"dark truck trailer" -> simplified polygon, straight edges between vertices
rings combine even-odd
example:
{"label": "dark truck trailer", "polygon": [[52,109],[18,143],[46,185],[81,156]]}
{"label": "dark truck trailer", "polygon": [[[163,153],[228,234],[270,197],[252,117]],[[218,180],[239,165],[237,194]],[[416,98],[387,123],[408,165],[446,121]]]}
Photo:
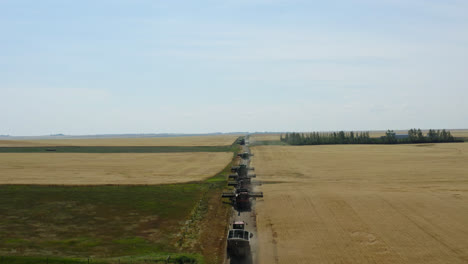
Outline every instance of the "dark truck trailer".
{"label": "dark truck trailer", "polygon": [[227,240],[227,249],[228,257],[244,257],[250,254],[250,239],[254,236],[250,232],[243,230],[243,226],[242,229],[233,229],[229,230]]}

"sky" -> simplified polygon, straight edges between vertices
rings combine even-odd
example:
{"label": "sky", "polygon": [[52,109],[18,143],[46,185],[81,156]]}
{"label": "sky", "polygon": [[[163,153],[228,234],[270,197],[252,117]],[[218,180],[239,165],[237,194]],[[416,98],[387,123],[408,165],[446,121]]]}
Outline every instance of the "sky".
{"label": "sky", "polygon": [[28,136],[64,133],[68,135],[138,133],[195,133],[245,131],[301,131],[372,130],[422,128],[468,128],[468,0],[330,0],[326,1],[276,0],[169,1],[145,0],[0,0],[0,135]]}

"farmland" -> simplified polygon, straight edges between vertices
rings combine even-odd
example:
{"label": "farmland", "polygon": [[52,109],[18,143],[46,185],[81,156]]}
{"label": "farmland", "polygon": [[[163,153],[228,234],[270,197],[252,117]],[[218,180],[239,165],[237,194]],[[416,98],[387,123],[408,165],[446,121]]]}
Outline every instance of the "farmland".
{"label": "farmland", "polygon": [[49,256],[49,263],[82,263],[88,257],[92,257],[92,263],[142,263],[146,261],[164,260],[170,254],[175,262],[176,258],[196,259],[201,263],[217,263],[224,250],[219,241],[219,234],[223,234],[227,220],[227,207],[218,201],[236,146],[231,146],[235,138],[228,142],[224,137],[209,138],[188,137],[183,139],[165,138],[157,144],[140,146],[124,145],[125,140],[94,142],[96,146],[81,141],[72,147],[68,141],[61,145],[54,141],[49,145],[54,146],[54,152],[43,151],[47,144],[34,141],[35,145],[27,144],[10,144],[0,155],[0,242],[0,256],[9,263],[43,263]]}
{"label": "farmland", "polygon": [[54,184],[77,185],[122,184],[162,184],[200,181],[210,177],[223,169],[232,158],[232,153],[159,153],[155,154],[127,153],[96,154],[70,153],[0,153],[0,184]]}
{"label": "farmland", "polygon": [[253,148],[257,178],[264,183],[261,189],[266,195],[264,201],[257,201],[256,209],[259,238],[259,263],[468,263],[468,177],[468,143],[452,144],[431,144],[380,146],[358,145],[311,146],[258,146]]}
{"label": "farmland", "polygon": [[63,186],[50,187],[46,186],[0,186],[0,206],[3,215],[0,227],[0,255],[13,250],[24,256],[32,255],[61,256],[88,256],[101,257],[144,254],[160,251],[164,252],[174,250],[177,239],[178,229],[192,209],[194,200],[200,199],[206,186],[194,184],[185,185],[151,186],[89,186],[85,187]]}
{"label": "farmland", "polygon": [[197,136],[175,137],[161,137],[139,138],[96,138],[74,139],[32,139],[10,140],[0,140],[0,147],[27,147],[50,146],[134,146],[132,147],[139,146],[224,146],[231,145],[239,135],[215,135],[213,136]]}

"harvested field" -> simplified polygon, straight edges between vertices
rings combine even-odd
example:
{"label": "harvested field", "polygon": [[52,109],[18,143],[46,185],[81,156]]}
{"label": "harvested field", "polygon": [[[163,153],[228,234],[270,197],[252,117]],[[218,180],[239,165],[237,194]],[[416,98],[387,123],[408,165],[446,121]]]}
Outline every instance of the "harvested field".
{"label": "harvested field", "polygon": [[107,138],[73,139],[49,139],[27,140],[0,140],[0,147],[23,147],[46,146],[218,146],[231,145],[238,137],[238,135],[217,135],[215,136],[197,136],[175,137],[164,137],[142,138]]}
{"label": "harvested field", "polygon": [[48,184],[81,185],[120,184],[156,184],[179,183],[204,180],[214,175],[223,169],[232,159],[232,152],[200,152],[198,153],[142,153],[134,154],[122,153],[100,154],[65,153],[0,153],[0,184]]}
{"label": "harvested field", "polygon": [[463,130],[459,129],[461,130],[450,130],[452,135],[455,137],[464,137],[464,138],[468,137],[468,130]]}
{"label": "harvested field", "polygon": [[255,155],[253,162],[257,172],[257,178],[265,183],[261,188],[265,195],[264,200],[258,200],[256,206],[259,237],[259,263],[468,263],[468,143],[447,144],[399,145],[352,145],[284,147],[280,146],[261,146],[253,148]]}
{"label": "harvested field", "polygon": [[252,142],[253,141],[269,141],[280,140],[280,134],[255,134],[250,136]]}

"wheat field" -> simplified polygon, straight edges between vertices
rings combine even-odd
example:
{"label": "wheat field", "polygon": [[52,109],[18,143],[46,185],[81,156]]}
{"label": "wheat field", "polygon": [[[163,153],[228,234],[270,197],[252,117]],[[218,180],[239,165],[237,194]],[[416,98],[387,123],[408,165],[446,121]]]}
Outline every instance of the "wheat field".
{"label": "wheat field", "polygon": [[91,153],[0,153],[0,184],[42,184],[47,185],[51,184],[70,185],[133,184],[137,185],[146,184],[162,184],[198,181],[211,177],[223,169],[232,159],[232,152],[200,152],[198,153],[158,153],[154,154],[126,153],[97,154]]}
{"label": "wheat field", "polygon": [[254,157],[252,162],[257,172],[257,179],[263,182],[261,189],[266,197],[256,203],[260,263],[468,263],[468,144],[462,143],[446,144],[404,145],[346,145],[324,146],[261,146],[253,148]]}
{"label": "wheat field", "polygon": [[238,137],[238,135],[209,135],[207,136],[195,136],[173,137],[163,137],[141,138],[100,138],[78,139],[48,139],[26,140],[0,140],[0,147],[20,147],[43,146],[218,146],[231,145]]}
{"label": "wheat field", "polygon": [[280,140],[280,135],[282,134],[255,134],[250,136],[250,140],[253,144],[256,141],[271,141]]}

